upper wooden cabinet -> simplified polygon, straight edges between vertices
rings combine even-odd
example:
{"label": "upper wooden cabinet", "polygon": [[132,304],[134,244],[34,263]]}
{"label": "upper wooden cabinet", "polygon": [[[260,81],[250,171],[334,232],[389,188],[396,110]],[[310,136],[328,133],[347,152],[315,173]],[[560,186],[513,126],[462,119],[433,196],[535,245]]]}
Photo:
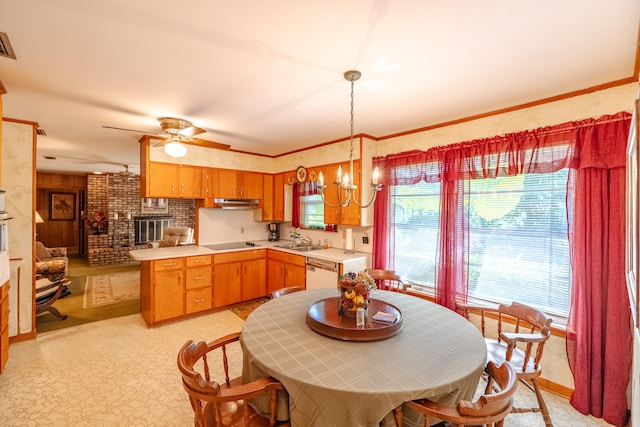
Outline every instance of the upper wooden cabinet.
{"label": "upper wooden cabinet", "polygon": [[169,163],[149,162],[147,166],[147,183],[146,190],[141,197],[174,198],[181,198],[200,199],[204,198],[203,187],[203,171],[201,167]]}
{"label": "upper wooden cabinet", "polygon": [[259,221],[285,221],[285,213],[284,196],[285,190],[284,185],[285,177],[285,173],[275,174],[276,175],[265,174],[263,177],[263,199],[261,205],[261,209],[255,211],[254,220]]}
{"label": "upper wooden cabinet", "polygon": [[213,197],[226,198],[259,199],[263,199],[263,174],[255,172],[250,172],[234,170],[218,169],[217,174],[218,176],[216,190]]}
{"label": "upper wooden cabinet", "polygon": [[[361,213],[361,209],[352,201],[349,207],[332,207],[325,205],[324,216],[324,220],[325,224],[355,225],[356,226],[360,225]],[[338,167],[341,166],[343,175],[349,171],[349,162],[343,162],[343,163],[328,165],[323,168],[323,173],[324,181],[327,186],[324,193],[325,199],[331,205],[339,205],[337,190],[333,182],[337,180],[337,175]],[[360,161],[353,161],[353,178],[358,188],[355,193],[356,200],[361,201]],[[340,194],[344,201],[346,194],[343,190]]]}

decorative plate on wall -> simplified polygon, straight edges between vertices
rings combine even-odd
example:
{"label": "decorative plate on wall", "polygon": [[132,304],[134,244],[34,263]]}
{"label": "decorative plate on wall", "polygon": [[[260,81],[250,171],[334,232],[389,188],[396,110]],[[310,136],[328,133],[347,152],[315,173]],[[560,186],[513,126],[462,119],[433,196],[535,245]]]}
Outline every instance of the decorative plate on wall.
{"label": "decorative plate on wall", "polygon": [[307,171],[305,167],[303,166],[299,166],[296,171],[296,177],[298,182],[305,182],[307,178]]}
{"label": "decorative plate on wall", "polygon": [[317,179],[317,175],[315,171],[310,171],[309,174],[309,180],[312,181],[316,181]]}
{"label": "decorative plate on wall", "polygon": [[287,180],[288,184],[293,185],[295,182],[295,177],[293,175],[289,175],[287,178]]}

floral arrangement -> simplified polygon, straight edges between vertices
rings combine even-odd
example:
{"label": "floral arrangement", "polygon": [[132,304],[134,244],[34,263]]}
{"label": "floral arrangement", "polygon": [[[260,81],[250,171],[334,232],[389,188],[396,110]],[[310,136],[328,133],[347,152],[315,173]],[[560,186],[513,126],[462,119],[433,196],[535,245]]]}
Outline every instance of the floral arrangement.
{"label": "floral arrangement", "polygon": [[338,281],[338,289],[340,294],[339,303],[339,314],[345,314],[350,316],[355,315],[355,311],[359,307],[367,308],[370,297],[371,291],[376,289],[376,284],[372,277],[364,271],[358,273],[351,271],[341,276]]}
{"label": "floral arrangement", "polygon": [[106,215],[105,215],[103,211],[97,211],[96,213],[92,213],[87,215],[85,221],[87,228],[91,230],[95,234],[102,234],[106,232],[108,228],[108,219]]}

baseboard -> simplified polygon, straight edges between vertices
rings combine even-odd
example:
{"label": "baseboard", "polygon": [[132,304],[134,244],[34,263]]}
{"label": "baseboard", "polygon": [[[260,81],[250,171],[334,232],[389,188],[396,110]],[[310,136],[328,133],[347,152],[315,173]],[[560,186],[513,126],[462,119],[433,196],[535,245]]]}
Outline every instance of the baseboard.
{"label": "baseboard", "polygon": [[541,388],[545,390],[566,398],[569,399],[571,396],[574,390],[565,386],[553,382],[542,378],[538,378],[538,382]]}

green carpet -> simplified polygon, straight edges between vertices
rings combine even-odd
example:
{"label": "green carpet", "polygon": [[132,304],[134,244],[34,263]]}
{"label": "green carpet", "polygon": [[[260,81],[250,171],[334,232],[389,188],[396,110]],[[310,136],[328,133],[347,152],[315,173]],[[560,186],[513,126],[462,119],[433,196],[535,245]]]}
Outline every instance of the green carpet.
{"label": "green carpet", "polygon": [[53,306],[57,308],[63,315],[67,315],[66,320],[61,320],[50,313],[46,312],[36,317],[36,331],[40,333],[112,318],[134,314],[140,312],[140,301],[136,300],[90,308],[83,310],[83,291],[86,280],[86,276],[124,271],[139,270],[139,264],[128,264],[99,267],[88,267],[83,260],[70,257],[69,264],[69,278],[71,282],[68,286],[71,294],[55,302]]}

